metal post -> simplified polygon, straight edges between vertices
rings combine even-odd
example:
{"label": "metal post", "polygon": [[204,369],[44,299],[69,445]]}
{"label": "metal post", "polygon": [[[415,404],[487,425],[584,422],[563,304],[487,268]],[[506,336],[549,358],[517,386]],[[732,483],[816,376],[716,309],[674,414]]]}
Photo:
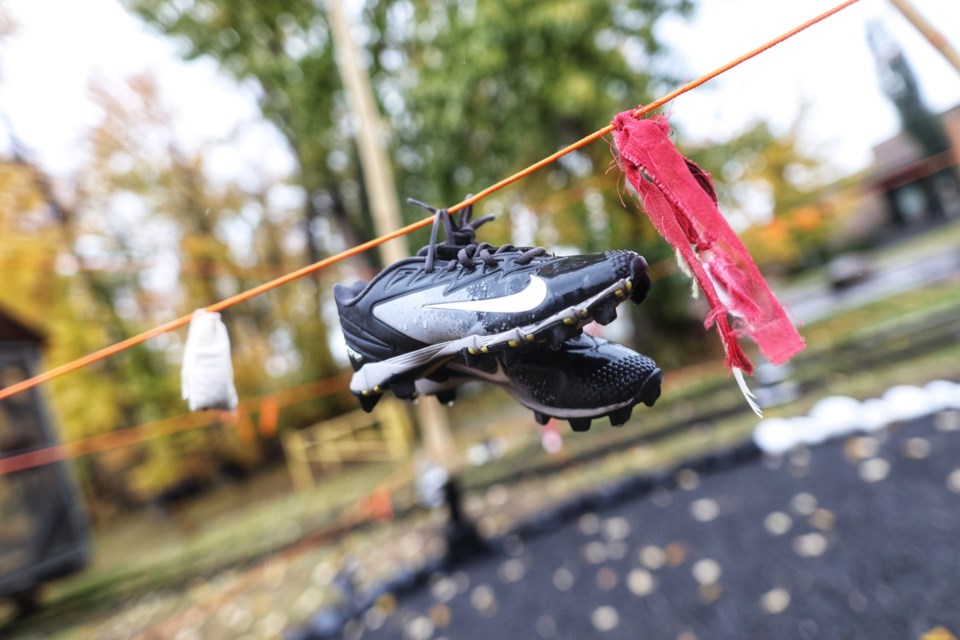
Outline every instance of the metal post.
{"label": "metal post", "polygon": [[901,13],[927,40],[934,48],[938,50],[955,69],[960,73],[960,55],[937,29],[916,10],[909,0],[889,0]]}
{"label": "metal post", "polygon": [[[364,173],[364,183],[370,199],[375,229],[378,234],[386,234],[401,227],[401,217],[390,163],[386,153],[386,133],[378,113],[368,75],[360,64],[356,49],[351,39],[349,23],[339,0],[328,0],[329,20],[340,73],[352,108],[357,118],[357,142]],[[426,447],[431,458],[448,469],[454,468],[456,454],[445,413],[435,402],[420,402],[416,408],[417,419],[422,428]],[[383,264],[389,264],[410,255],[405,236],[380,245],[379,250]]]}

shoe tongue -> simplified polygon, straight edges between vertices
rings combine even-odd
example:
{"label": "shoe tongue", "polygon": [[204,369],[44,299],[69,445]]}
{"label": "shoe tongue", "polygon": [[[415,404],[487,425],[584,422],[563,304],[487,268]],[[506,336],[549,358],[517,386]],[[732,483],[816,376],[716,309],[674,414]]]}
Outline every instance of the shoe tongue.
{"label": "shoe tongue", "polygon": [[[463,247],[438,244],[435,249],[435,260],[447,261],[456,259],[458,253]],[[429,246],[424,246],[415,254],[419,257],[424,257],[428,255],[429,250]]]}
{"label": "shoe tongue", "polygon": [[456,259],[459,251],[464,248],[460,246],[442,245],[437,245],[435,255],[438,260],[452,260]]}

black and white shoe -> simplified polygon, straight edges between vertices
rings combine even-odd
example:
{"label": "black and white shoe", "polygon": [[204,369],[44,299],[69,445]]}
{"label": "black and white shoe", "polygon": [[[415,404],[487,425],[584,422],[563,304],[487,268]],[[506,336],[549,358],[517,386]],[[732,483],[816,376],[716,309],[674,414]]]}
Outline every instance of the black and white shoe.
{"label": "black and white shoe", "polygon": [[634,406],[641,403],[652,407],[661,394],[662,373],[653,360],[622,345],[584,334],[565,342],[557,349],[545,349],[527,354],[521,359],[509,364],[503,362],[502,356],[495,355],[485,356],[471,368],[452,361],[427,378],[416,380],[416,389],[420,395],[435,395],[443,404],[455,400],[457,389],[466,382],[480,380],[501,386],[520,403],[533,411],[538,423],[545,424],[551,418],[569,420],[574,431],[587,431],[595,418],[608,417],[612,425],[620,426],[629,420]]}
{"label": "black and white shoe", "polygon": [[[468,243],[487,217],[470,223],[468,210],[457,225],[444,209],[437,211],[430,243],[418,256],[397,261],[368,282],[334,286],[334,294],[350,358],[355,371],[350,387],[365,409],[371,410],[385,389],[391,388],[398,397],[411,397],[415,392],[415,381],[457,357],[469,365],[482,354],[506,352],[508,360],[520,350],[558,345],[581,332],[583,326],[593,320],[605,325],[615,319],[617,305],[629,298],[639,305],[651,287],[645,259],[632,251],[620,250],[599,254],[564,257],[550,255],[543,249]],[[446,227],[446,243],[437,244],[437,229],[441,221]]]}

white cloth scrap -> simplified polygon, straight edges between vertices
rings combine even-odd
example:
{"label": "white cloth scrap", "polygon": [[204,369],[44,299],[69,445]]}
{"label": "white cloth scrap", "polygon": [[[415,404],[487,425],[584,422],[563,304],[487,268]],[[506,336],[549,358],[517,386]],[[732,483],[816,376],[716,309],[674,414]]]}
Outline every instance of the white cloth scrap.
{"label": "white cloth scrap", "polygon": [[187,401],[190,411],[209,409],[234,410],[238,404],[238,398],[234,383],[234,375],[231,357],[231,348],[227,329],[222,321],[219,313],[208,312],[204,309],[197,309],[193,314],[188,330],[188,334],[183,356],[182,369],[182,398]]}

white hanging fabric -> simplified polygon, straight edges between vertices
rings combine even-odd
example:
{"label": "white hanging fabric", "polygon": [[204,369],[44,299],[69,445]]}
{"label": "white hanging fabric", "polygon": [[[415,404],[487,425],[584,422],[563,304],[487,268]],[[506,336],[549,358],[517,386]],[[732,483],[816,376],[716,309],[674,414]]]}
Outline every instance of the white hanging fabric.
{"label": "white hanging fabric", "polygon": [[209,409],[234,410],[238,404],[238,398],[234,383],[234,374],[232,365],[230,341],[226,327],[222,321],[219,313],[212,313],[198,308],[192,315],[183,356],[182,371],[182,398],[187,401],[190,411]]}

